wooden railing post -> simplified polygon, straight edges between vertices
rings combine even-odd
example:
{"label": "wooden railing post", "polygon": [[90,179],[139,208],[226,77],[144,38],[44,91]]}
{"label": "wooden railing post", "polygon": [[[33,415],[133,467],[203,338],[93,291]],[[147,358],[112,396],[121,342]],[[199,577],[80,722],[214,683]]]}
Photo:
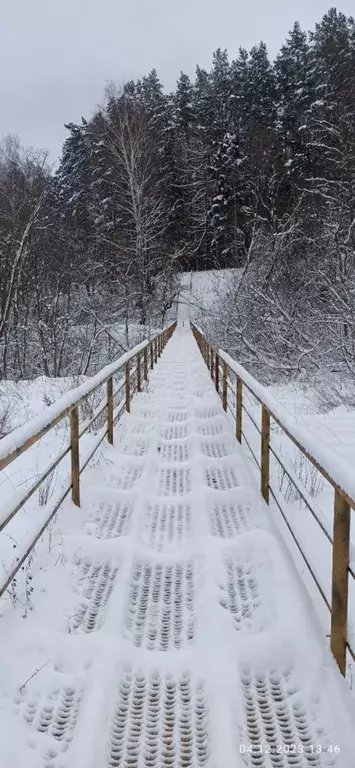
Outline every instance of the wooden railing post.
{"label": "wooden railing post", "polygon": [[130,384],[130,362],[128,361],[125,365],[125,386],[126,404],[126,408],[127,412],[130,412],[131,397]]}
{"label": "wooden railing post", "polygon": [[242,442],[242,409],[243,387],[243,383],[241,378],[237,376],[236,383],[236,437],[240,444]]}
{"label": "wooden railing post", "polygon": [[157,342],[157,338],[155,338],[155,356],[154,354],[155,360],[155,365],[157,362],[158,357],[158,353],[157,346],[158,348]]}
{"label": "wooden railing post", "polygon": [[223,375],[222,396],[222,404],[225,411],[227,411],[228,395],[228,367],[227,363],[223,360]]}
{"label": "wooden railing post", "polygon": [[80,507],[80,471],[79,448],[79,420],[78,407],[75,407],[70,413],[70,428],[71,450],[71,471],[72,493],[72,501],[76,506]]}
{"label": "wooden railing post", "polygon": [[215,377],[214,382],[215,380],[215,387],[218,394],[219,392],[219,356],[217,351],[215,354]]}
{"label": "wooden railing post", "polygon": [[348,577],[349,555],[350,523],[350,507],[337,490],[335,490],[334,505],[333,550],[332,577],[331,638],[330,647],[341,672],[344,677],[346,673],[346,651],[348,620]]}
{"label": "wooden railing post", "polygon": [[144,380],[147,381],[148,377],[148,352],[147,345],[144,349],[143,358],[143,370]]}
{"label": "wooden railing post", "polygon": [[107,422],[108,420],[108,428],[107,432],[108,436],[108,442],[113,446],[113,439],[114,417],[114,409],[113,386],[113,377],[110,377],[107,381],[107,399],[108,417]]}
{"label": "wooden railing post", "polygon": [[141,390],[141,366],[140,353],[138,353],[137,356],[137,392],[140,392]]}
{"label": "wooden railing post", "polygon": [[208,370],[210,366],[210,346],[207,342],[207,346],[206,363]]}
{"label": "wooden railing post", "polygon": [[261,492],[267,504],[269,503],[269,475],[270,453],[269,449],[270,441],[270,414],[263,405],[262,408],[261,440]]}
{"label": "wooden railing post", "polygon": [[210,374],[213,382],[214,378],[214,352],[212,347],[211,348],[210,368]]}
{"label": "wooden railing post", "polygon": [[151,340],[150,345],[150,366],[152,370],[154,366],[154,354],[153,347],[153,343]]}

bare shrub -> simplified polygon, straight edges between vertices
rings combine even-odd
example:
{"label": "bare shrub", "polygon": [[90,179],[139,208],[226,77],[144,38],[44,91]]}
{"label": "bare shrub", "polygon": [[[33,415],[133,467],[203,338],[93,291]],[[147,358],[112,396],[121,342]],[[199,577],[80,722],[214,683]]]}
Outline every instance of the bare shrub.
{"label": "bare shrub", "polygon": [[18,411],[24,406],[24,400],[16,385],[8,383],[5,387],[0,387],[0,439],[6,436],[13,428],[14,421]]}
{"label": "bare shrub", "polygon": [[54,482],[55,478],[56,470],[53,470],[42,483],[39,489],[39,504],[41,508],[46,505],[53,494],[54,488]]}
{"label": "bare shrub", "polygon": [[[100,387],[99,389],[89,395],[81,402],[79,410],[80,410],[80,419],[84,422],[92,419],[96,410],[102,402],[104,397],[104,389]],[[95,431],[103,426],[105,421],[106,415],[104,410],[103,413],[90,425],[89,432]]]}
{"label": "bare shrub", "polygon": [[11,430],[10,423],[11,425],[11,411],[12,411],[10,402],[4,397],[3,398],[0,393],[0,439],[6,436]]}
{"label": "bare shrub", "polygon": [[[324,484],[324,479],[316,468],[302,453],[298,452],[296,456],[292,459],[292,468],[294,473],[308,492],[311,497],[315,497],[323,490]],[[288,476],[283,468],[279,467],[278,477],[279,489],[282,493],[287,503],[292,503],[301,500],[300,493]]]}

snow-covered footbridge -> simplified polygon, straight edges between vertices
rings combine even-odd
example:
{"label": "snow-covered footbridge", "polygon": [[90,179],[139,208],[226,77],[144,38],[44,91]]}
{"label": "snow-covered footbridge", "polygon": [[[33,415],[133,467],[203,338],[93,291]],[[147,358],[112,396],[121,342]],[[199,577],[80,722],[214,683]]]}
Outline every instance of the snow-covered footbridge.
{"label": "snow-covered footbridge", "polygon": [[61,532],[58,562],[52,554],[59,535],[35,556],[31,573],[36,585],[28,618],[23,618],[23,607],[5,611],[0,621],[0,763],[3,768],[233,768],[240,766],[291,768],[330,766],[349,768],[354,765],[355,722],[351,695],[328,649],[328,644],[289,554],[270,520],[267,504],[258,489],[243,450],[235,438],[234,427],[222,405],[188,322],[183,319],[166,345],[148,381],[133,398],[113,434],[113,446],[106,445],[96,466],[89,465],[81,481],[81,507],[65,501],[57,516],[56,530]]}

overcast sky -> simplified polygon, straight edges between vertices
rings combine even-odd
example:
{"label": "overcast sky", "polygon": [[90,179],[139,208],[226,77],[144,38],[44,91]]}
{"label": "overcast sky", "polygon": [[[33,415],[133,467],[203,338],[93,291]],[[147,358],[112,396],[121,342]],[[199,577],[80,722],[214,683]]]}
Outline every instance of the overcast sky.
{"label": "overcast sky", "polygon": [[[53,160],[57,157],[66,134],[63,122],[80,121],[82,115],[88,118],[102,98],[105,82],[112,80],[118,83],[146,74],[155,66],[165,87],[172,89],[181,69],[193,76],[196,64],[209,68],[213,51],[218,47],[227,48],[231,59],[235,57],[240,46],[248,48],[263,38],[273,58],[297,17],[304,29],[312,28],[331,5],[331,0],[300,0],[296,3],[288,0],[167,0],[0,0],[0,138],[9,132],[18,133],[22,144],[49,149]],[[353,0],[341,0],[340,10],[349,16],[354,9]]]}

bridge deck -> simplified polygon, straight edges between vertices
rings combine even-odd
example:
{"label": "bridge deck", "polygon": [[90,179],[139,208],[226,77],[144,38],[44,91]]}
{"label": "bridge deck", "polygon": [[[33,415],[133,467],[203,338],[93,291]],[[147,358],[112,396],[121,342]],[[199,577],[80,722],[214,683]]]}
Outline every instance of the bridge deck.
{"label": "bridge deck", "polygon": [[[349,750],[353,736],[346,709],[347,691],[334,666],[298,576],[268,517],[268,511],[255,487],[242,450],[237,443],[190,330],[177,330],[168,344],[144,392],[134,396],[131,414],[124,417],[116,433],[115,447],[105,449],[103,460],[84,476],[82,510],[69,506],[64,510],[61,529],[76,590],[68,604],[68,570],[46,574],[48,598],[29,618],[24,639],[20,617],[6,619],[12,632],[0,666],[8,696],[0,701],[3,742],[6,746],[4,767],[49,768],[141,768],[271,766],[275,768],[333,766],[348,768],[352,765]],[[11,670],[17,669],[18,686],[25,681],[27,668],[20,658],[33,642],[33,672],[45,661],[45,666],[11,699]],[[45,623],[49,601],[54,601],[58,624]],[[58,579],[63,581],[62,598]]]}

